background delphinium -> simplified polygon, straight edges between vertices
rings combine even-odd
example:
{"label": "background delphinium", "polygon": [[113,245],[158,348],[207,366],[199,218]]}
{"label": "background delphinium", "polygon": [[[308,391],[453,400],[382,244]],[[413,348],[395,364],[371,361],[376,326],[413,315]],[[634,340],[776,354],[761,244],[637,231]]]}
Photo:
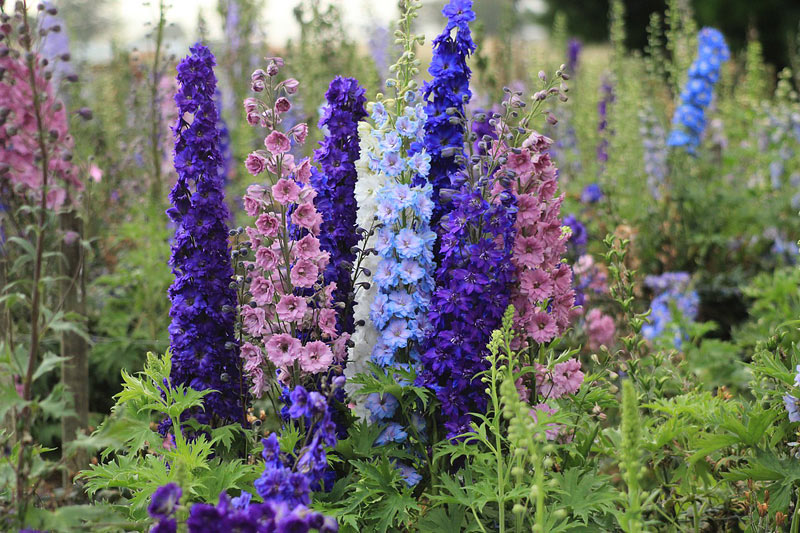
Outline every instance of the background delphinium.
{"label": "background delphinium", "polygon": [[705,128],[706,122],[703,109],[710,104],[713,96],[713,86],[718,81],[721,64],[729,59],[730,54],[722,36],[718,31],[712,28],[704,28],[698,34],[698,55],[688,72],[689,78],[681,94],[681,104],[676,110],[673,119],[674,128],[670,133],[668,140],[668,146],[683,147],[690,153],[694,153],[700,142],[701,135]]}
{"label": "background delphinium", "polygon": [[205,398],[206,412],[197,415],[204,420],[235,421],[244,422],[246,390],[243,386],[239,347],[234,333],[236,292],[231,286],[233,275],[228,238],[228,209],[224,199],[223,178],[219,172],[221,157],[219,150],[218,112],[214,99],[216,80],[213,70],[215,58],[207,47],[197,44],[178,66],[178,80],[180,87],[175,99],[178,110],[178,119],[173,129],[175,137],[175,163],[178,179],[170,194],[171,207],[168,213],[176,228],[170,263],[176,278],[169,291],[171,302],[170,346],[173,354],[172,379],[181,384],[187,384],[198,390],[215,390]]}
{"label": "background delphinium", "polygon": [[[87,424],[85,348],[86,322],[80,305],[83,299],[80,253],[84,241],[80,225],[86,178],[73,153],[74,140],[70,134],[71,119],[91,118],[90,110],[69,111],[58,95],[60,86],[54,84],[55,70],[70,59],[68,49],[50,59],[38,53],[43,40],[62,30],[51,18],[58,14],[56,7],[43,5],[29,13],[26,1],[0,10],[0,202],[0,299],[3,307],[0,346],[0,384],[4,391],[2,444],[7,451],[0,462],[3,517],[1,528],[18,529],[48,513],[37,509],[38,489],[46,478],[54,479],[63,472],[66,498],[72,497],[75,449],[49,458],[44,442],[75,440],[75,432]],[[58,356],[58,352],[80,360],[80,365]],[[65,82],[77,81],[74,73],[61,79]],[[56,369],[62,370],[62,380],[53,375]]]}
{"label": "background delphinium", "polygon": [[[689,289],[690,275],[685,272],[670,272],[655,276],[649,276],[645,278],[644,283],[655,295],[651,304],[650,323],[643,327],[642,332],[646,339],[653,341],[663,336],[667,336],[667,341],[675,348],[679,350],[687,334],[682,325],[683,321],[691,322],[697,315],[699,300],[696,292]],[[674,316],[676,311],[679,316]]]}
{"label": "background delphinium", "polygon": [[661,188],[667,178],[668,169],[667,164],[668,151],[665,131],[654,112],[652,108],[646,108],[640,114],[641,133],[644,150],[644,169],[647,176],[647,186],[654,199],[659,200],[662,193]]}

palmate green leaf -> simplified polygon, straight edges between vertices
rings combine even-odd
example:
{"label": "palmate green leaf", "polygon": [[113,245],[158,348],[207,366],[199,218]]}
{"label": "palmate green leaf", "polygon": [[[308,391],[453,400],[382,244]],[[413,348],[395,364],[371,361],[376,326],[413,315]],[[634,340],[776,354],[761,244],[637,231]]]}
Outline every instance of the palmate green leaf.
{"label": "palmate green leaf", "polygon": [[703,459],[710,454],[724,448],[730,447],[740,443],[739,437],[735,435],[725,434],[705,434],[695,443],[692,444],[697,447],[697,451],[689,457],[689,462],[693,464]]}
{"label": "palmate green leaf", "polygon": [[411,489],[404,487],[400,493],[391,494],[377,504],[375,511],[376,515],[379,519],[375,530],[382,533],[389,531],[398,531],[399,525],[410,522],[412,516],[418,513],[420,506],[416,499],[413,497]]}
{"label": "palmate green leaf", "polygon": [[165,405],[158,390],[145,379],[141,379],[130,374],[126,371],[122,369],[123,390],[116,395],[115,398],[119,404],[123,404],[133,403],[137,405],[141,405],[145,403],[159,405],[157,404]]}
{"label": "palmate green leaf", "polygon": [[239,424],[230,424],[223,426],[211,430],[211,444],[216,445],[218,444],[223,447],[226,452],[230,450],[237,434],[243,434],[243,427]]}
{"label": "palmate green leaf", "polygon": [[44,415],[56,419],[67,416],[75,416],[74,410],[71,406],[71,402],[66,395],[66,389],[64,383],[57,383],[50,392],[47,397],[40,401],[34,401],[33,404],[38,406]]}
{"label": "palmate green leaf", "polygon": [[133,531],[138,530],[142,527],[134,523],[120,510],[108,505],[72,505],[60,507],[53,512],[36,506],[30,506],[26,519],[26,526],[57,533],[97,532],[112,531],[116,532],[123,531]]}
{"label": "palmate green leaf", "polygon": [[252,482],[259,474],[257,465],[249,465],[238,459],[229,462],[218,458],[210,462],[210,471],[199,478],[199,484],[195,486],[193,492],[198,501],[212,502],[217,500],[220,494],[231,489],[249,489],[252,493]]}
{"label": "palmate green leaf", "polygon": [[335,450],[345,458],[364,457],[371,457],[374,452],[373,444],[380,434],[382,428],[376,424],[369,424],[364,421],[360,421],[351,426],[347,438],[339,441],[336,446]]}
{"label": "palmate green leaf", "polygon": [[610,513],[614,508],[619,495],[614,489],[610,482],[610,477],[585,472],[578,468],[572,468],[562,473],[557,474],[553,477],[558,481],[558,486],[552,490],[558,495],[559,507],[568,509],[573,516],[581,520],[584,525],[588,525],[591,517],[596,513],[602,515]]}
{"label": "palmate green leaf", "polygon": [[194,408],[203,408],[203,398],[207,395],[216,391],[212,389],[197,390],[181,385],[173,387],[167,391],[167,401],[168,406],[166,410],[167,415],[174,419],[178,419],[182,413]]}
{"label": "palmate green leaf", "polygon": [[171,480],[170,475],[171,470],[167,466],[166,457],[149,454],[142,459],[135,456],[125,455],[118,456],[113,460],[103,464],[91,465],[89,469],[82,471],[78,474],[79,478],[86,480],[86,490],[90,496],[94,495],[97,491],[112,488],[124,488],[136,492],[150,489],[149,495],[159,486],[166,484]]}
{"label": "palmate green leaf", "polygon": [[185,447],[182,449],[173,450],[168,453],[189,470],[192,471],[199,469],[208,470],[209,466],[208,462],[213,450],[212,444],[204,434],[200,434]]}
{"label": "palmate green leaf", "polygon": [[757,450],[755,457],[748,458],[746,466],[737,468],[728,473],[723,474],[724,479],[739,481],[750,479],[757,481],[777,481],[781,480],[790,483],[800,480],[800,463],[796,460],[792,458],[779,458],[771,452]]}
{"label": "palmate green leaf", "polygon": [[467,524],[467,510],[463,505],[452,504],[435,508],[424,515],[417,525],[420,531],[428,531],[440,533],[461,533],[465,531]]}
{"label": "palmate green leaf", "polygon": [[61,363],[70,359],[67,357],[58,356],[52,353],[47,353],[44,357],[42,361],[37,368],[32,378],[34,382],[38,379],[56,368],[60,368]]}
{"label": "palmate green leaf", "polygon": [[[360,396],[374,393],[385,394],[390,394],[398,398],[403,398],[404,393],[414,394],[421,402],[424,409],[427,405],[431,392],[426,388],[413,385],[416,379],[416,372],[412,370],[405,370],[401,368],[384,368],[369,362],[370,372],[358,374],[350,379],[351,383],[362,385],[357,392]],[[398,384],[399,379],[405,381],[405,385]]]}

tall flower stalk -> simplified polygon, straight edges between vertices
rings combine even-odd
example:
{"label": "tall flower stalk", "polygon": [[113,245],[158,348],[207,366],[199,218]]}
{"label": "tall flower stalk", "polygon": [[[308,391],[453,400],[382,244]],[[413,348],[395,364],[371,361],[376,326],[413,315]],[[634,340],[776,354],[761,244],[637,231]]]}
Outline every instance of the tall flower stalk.
{"label": "tall flower stalk", "polygon": [[[20,522],[25,520],[35,488],[30,485],[35,450],[30,434],[35,411],[29,407],[33,399],[33,384],[40,359],[42,336],[47,326],[42,319],[46,316],[44,287],[46,283],[45,252],[47,236],[51,234],[52,209],[59,207],[70,199],[70,192],[83,187],[70,161],[72,141],[68,134],[66,114],[63,104],[56,100],[51,82],[52,70],[44,70],[48,63],[37,53],[38,43],[26,0],[16,2],[13,17],[3,12],[0,18],[0,90],[0,120],[6,127],[0,129],[0,190],[4,203],[12,201],[31,206],[31,223],[24,225],[15,218],[19,210],[8,204],[3,206],[19,235],[29,235],[34,242],[31,247],[32,255],[28,359],[23,375],[19,377],[23,407],[14,410],[17,442],[15,474],[17,518]],[[40,26],[39,36],[46,39],[57,29]],[[44,17],[57,15],[55,7],[47,6],[39,20],[40,25]]]}
{"label": "tall flower stalk", "polygon": [[730,53],[723,37],[719,31],[713,28],[703,28],[698,35],[698,49],[697,56],[690,68],[688,73],[689,77],[680,96],[680,105],[675,111],[673,118],[673,128],[667,140],[668,145],[674,147],[683,147],[688,153],[693,154],[700,143],[702,134],[706,127],[705,108],[712,102],[714,86],[718,80],[722,63],[730,58]]}
{"label": "tall flower stalk", "polygon": [[464,115],[464,108],[472,96],[469,86],[471,71],[467,65],[467,59],[477,48],[472,39],[469,23],[476,17],[472,9],[472,0],[451,0],[441,11],[447,19],[446,27],[433,41],[433,57],[428,72],[434,78],[423,85],[423,96],[426,101],[425,112],[427,116],[423,144],[431,159],[428,181],[433,187],[434,210],[431,221],[432,227],[436,228],[442,215],[451,208],[440,199],[440,191],[451,187],[451,175],[463,168],[463,157],[465,124],[462,120],[450,120],[454,116]]}
{"label": "tall flower stalk", "polygon": [[354,326],[352,317],[353,295],[353,280],[351,275],[356,256],[353,250],[360,240],[356,224],[355,182],[357,174],[355,164],[359,157],[358,122],[366,117],[365,104],[365,91],[355,79],[337,76],[331,83],[326,94],[327,105],[319,124],[320,128],[326,128],[329,133],[315,152],[315,159],[321,166],[321,171],[312,171],[311,184],[318,193],[314,203],[323,218],[320,236],[320,248],[330,254],[330,260],[324,272],[324,281],[337,283],[332,297],[335,305],[341,305],[343,310],[339,314],[338,330],[352,334]]}
{"label": "tall flower stalk", "polygon": [[[422,144],[426,115],[414,77],[418,72],[414,47],[422,38],[411,33],[411,26],[420,4],[415,0],[406,0],[398,34],[404,53],[391,69],[398,77],[387,80],[387,86],[395,93],[393,98],[380,98],[369,105],[372,123],[358,126],[362,139],[359,178],[366,176],[364,182],[357,184],[356,194],[359,205],[358,222],[369,226],[366,236],[374,233],[375,239],[371,246],[377,254],[370,270],[371,291],[366,293],[356,309],[369,308],[368,320],[357,319],[356,338],[369,341],[360,350],[358,340],[352,355],[356,371],[368,371],[370,367],[392,377],[404,386],[413,382],[419,369],[421,345],[426,336],[428,308],[433,287],[433,247],[436,236],[430,227],[434,204],[432,199],[433,188],[427,181],[430,170],[431,158]],[[406,447],[415,447],[420,458],[427,457],[424,420],[419,416],[416,400],[385,393],[372,393],[365,399],[362,412],[382,428],[375,445],[397,444]],[[421,477],[413,466],[398,464],[409,486],[418,483]]]}
{"label": "tall flower stalk", "polygon": [[333,294],[337,287],[335,282],[325,282],[323,275],[332,255],[321,248],[320,237],[323,220],[314,203],[318,192],[310,183],[312,171],[310,159],[296,160],[290,152],[293,144],[301,145],[305,142],[308,129],[305,123],[297,124],[288,131],[282,131],[283,114],[291,108],[290,96],[296,93],[298,82],[292,78],[279,82],[275,79],[283,63],[281,58],[272,58],[266,70],[258,69],[252,75],[252,88],[264,96],[247,98],[245,104],[249,122],[266,128],[265,149],[252,152],[244,164],[252,175],[266,177],[267,183],[250,185],[244,198],[245,212],[256,219],[254,226],[246,228],[250,248],[240,250],[240,257],[253,253],[252,260],[244,262],[247,272],[247,302],[241,309],[242,326],[248,340],[242,347],[246,369],[256,398],[268,394],[277,413],[281,387],[313,386],[315,375],[327,372],[333,364],[343,362],[348,334],[338,335],[337,314],[333,304]]}
{"label": "tall flower stalk", "polygon": [[175,140],[175,168],[179,177],[169,196],[172,206],[167,212],[176,227],[170,263],[176,278],[169,290],[171,302],[170,344],[173,354],[172,377],[176,383],[186,384],[198,390],[215,389],[205,399],[205,411],[196,415],[205,421],[244,420],[244,390],[242,386],[239,350],[234,331],[236,294],[231,285],[233,275],[228,238],[227,222],[229,214],[224,198],[223,180],[219,172],[220,164],[218,114],[214,98],[216,80],[213,70],[215,59],[210,49],[197,43],[190,49],[191,54],[179,62],[177,79],[181,87],[174,99],[178,108],[178,119],[173,129]]}

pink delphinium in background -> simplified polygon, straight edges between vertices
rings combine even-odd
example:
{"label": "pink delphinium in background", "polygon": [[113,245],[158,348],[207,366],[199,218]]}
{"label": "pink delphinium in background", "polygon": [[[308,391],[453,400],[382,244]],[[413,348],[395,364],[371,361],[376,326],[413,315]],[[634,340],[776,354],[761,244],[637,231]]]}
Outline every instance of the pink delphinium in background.
{"label": "pink delphinium in background", "polygon": [[[33,94],[28,67],[22,58],[15,58],[9,54],[0,58],[0,71],[5,71],[0,80],[0,109],[4,110],[2,120],[4,127],[0,127],[0,165],[7,166],[5,172],[0,173],[0,183],[7,182],[14,193],[30,201],[40,199],[43,182],[42,170],[36,156],[39,149],[38,127],[33,105]],[[70,153],[73,147],[73,138],[69,135],[67,113],[63,104],[55,98],[52,85],[44,76],[44,71],[37,57],[35,63],[35,88],[39,96],[43,124],[49,133],[47,143],[48,168],[47,207],[56,208],[73,199],[73,193],[83,189],[76,167],[70,162]]]}
{"label": "pink delphinium in background", "polygon": [[266,71],[258,69],[252,76],[252,87],[265,98],[247,98],[244,103],[249,123],[269,129],[264,142],[265,149],[252,152],[244,163],[249,173],[266,177],[265,183],[250,185],[244,198],[245,211],[255,219],[254,226],[246,228],[251,248],[248,255],[252,260],[243,262],[248,272],[250,301],[242,309],[242,326],[247,342],[241,347],[246,371],[252,382],[251,391],[257,398],[262,396],[278,371],[278,379],[285,384],[299,385],[306,376],[327,371],[333,364],[344,361],[348,336],[336,334],[336,311],[332,305],[333,283],[325,284],[321,276],[330,258],[329,253],[321,250],[318,237],[322,220],[313,203],[317,193],[309,183],[311,165],[308,159],[297,161],[288,153],[293,143],[302,144],[307,134],[307,125],[297,124],[288,132],[280,132],[281,114],[291,107],[288,96],[296,91],[296,82],[290,79],[277,84],[274,78],[282,62],[274,58]]}
{"label": "pink delphinium in background", "polygon": [[[554,415],[558,410],[544,403],[542,403],[532,406],[534,407],[530,410],[530,414],[538,423],[539,419],[538,414],[543,413],[549,416]],[[547,440],[553,440],[557,439],[562,429],[561,425],[554,423],[546,423],[545,436]]]}
{"label": "pink delphinium in background", "polygon": [[600,309],[596,308],[587,313],[585,321],[587,334],[589,341],[589,347],[593,350],[598,349],[601,345],[610,346],[613,342],[616,331],[615,324],[613,318],[604,314]]}

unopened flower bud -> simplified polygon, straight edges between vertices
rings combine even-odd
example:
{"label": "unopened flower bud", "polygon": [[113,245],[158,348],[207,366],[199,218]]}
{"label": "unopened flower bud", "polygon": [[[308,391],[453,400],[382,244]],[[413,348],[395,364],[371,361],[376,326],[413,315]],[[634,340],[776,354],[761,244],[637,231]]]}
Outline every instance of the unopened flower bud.
{"label": "unopened flower bud", "polygon": [[293,78],[290,78],[282,82],[281,86],[286,90],[287,94],[296,94],[299,84],[297,80]]}
{"label": "unopened flower bud", "polygon": [[87,121],[92,119],[93,118],[93,114],[92,110],[87,107],[83,107],[77,111],[77,113],[82,119],[87,120]]}

